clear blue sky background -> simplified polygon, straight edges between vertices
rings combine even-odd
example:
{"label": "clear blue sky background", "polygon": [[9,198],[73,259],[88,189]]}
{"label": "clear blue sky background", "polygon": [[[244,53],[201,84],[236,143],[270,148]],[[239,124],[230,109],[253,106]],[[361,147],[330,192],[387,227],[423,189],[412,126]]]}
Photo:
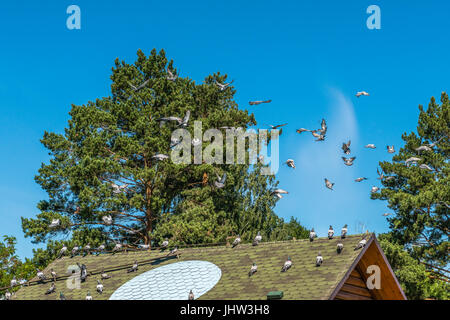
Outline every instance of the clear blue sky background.
{"label": "clear blue sky background", "polygon": [[[22,235],[20,217],[31,217],[37,214],[36,203],[47,196],[33,180],[39,166],[50,159],[39,141],[44,131],[64,132],[71,104],[84,104],[90,100],[109,95],[110,71],[116,57],[133,63],[139,48],[148,53],[153,48],[164,48],[182,74],[198,81],[217,70],[228,74],[237,89],[236,99],[240,106],[254,112],[259,124],[288,122],[280,141],[280,158],[294,158],[297,165],[296,171],[282,165],[277,176],[281,187],[291,192],[276,207],[277,214],[285,218],[296,217],[307,227],[314,227],[323,236],[331,223],[337,230],[345,223],[349,224],[350,233],[357,232],[358,223],[364,223],[369,230],[379,232],[388,231],[388,224],[382,214],[388,210],[383,202],[370,200],[370,187],[378,183],[376,172],[378,161],[392,158],[385,150],[386,144],[402,145],[401,133],[417,130],[418,104],[427,105],[431,96],[439,97],[441,92],[449,90],[450,3],[446,1],[298,1],[234,1],[141,1],[60,0],[56,1],[3,1],[0,5],[0,31],[2,35],[0,91],[0,201],[0,234],[17,236],[20,257],[31,256],[32,243]],[[299,136],[294,130],[299,127],[318,128],[322,116],[328,120],[329,130],[326,142],[314,143],[309,133]],[[381,30],[368,30],[366,26],[366,7],[375,3],[381,7]],[[81,7],[81,30],[67,30],[66,25],[66,9],[71,3]],[[341,158],[340,144],[348,138],[352,139],[352,152],[357,158],[354,167],[344,167]],[[249,107],[247,102],[253,99],[273,99],[271,104]],[[334,192],[323,187],[324,176],[336,183]],[[367,90],[372,96],[356,99],[354,95],[359,90]],[[358,184],[352,181],[359,176],[368,176],[369,180]],[[362,147],[368,143],[374,143],[379,147],[373,151]]]}

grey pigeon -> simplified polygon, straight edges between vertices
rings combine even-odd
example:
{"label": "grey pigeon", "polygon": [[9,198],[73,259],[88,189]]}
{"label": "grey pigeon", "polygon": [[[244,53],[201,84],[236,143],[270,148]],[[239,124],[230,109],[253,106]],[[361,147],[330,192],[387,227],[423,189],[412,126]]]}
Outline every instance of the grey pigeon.
{"label": "grey pigeon", "polygon": [[48,289],[47,290],[45,294],[47,294],[47,295],[55,292],[56,289],[55,282],[52,282],[52,284],[50,288]]}
{"label": "grey pigeon", "polygon": [[249,277],[250,277],[257,272],[257,267],[256,263],[253,263],[253,264],[249,272]]}
{"label": "grey pigeon", "polygon": [[119,194],[125,191],[128,186],[128,184],[120,185],[120,186],[114,183],[111,183],[111,185],[113,189],[113,193],[115,194]]}
{"label": "grey pigeon", "polygon": [[290,259],[289,255],[283,266],[281,270],[281,272],[286,272],[290,267],[291,269],[292,264],[291,257]]}
{"label": "grey pigeon", "polygon": [[87,272],[87,268],[85,264],[80,265],[78,262],[77,264],[81,271],[80,276],[80,278],[81,282],[85,282],[87,278],[88,274]]}
{"label": "grey pigeon", "polygon": [[249,105],[258,105],[264,103],[269,103],[273,100],[261,100],[257,101],[251,101],[250,100]]}
{"label": "grey pigeon", "polygon": [[345,165],[350,166],[352,166],[354,161],[357,158],[355,157],[348,158],[342,157],[342,161],[343,160]]}
{"label": "grey pigeon", "polygon": [[233,242],[232,244],[232,248],[236,247],[241,241],[241,239],[239,235],[237,235],[237,236]]}
{"label": "grey pigeon", "polygon": [[348,227],[346,223],[341,230],[341,238],[345,238],[347,234],[348,231]]}
{"label": "grey pigeon", "polygon": [[333,238],[334,232],[333,227],[330,225],[328,232],[328,238],[331,239]]}
{"label": "grey pigeon", "polygon": [[411,157],[405,160],[405,164],[409,167],[409,163],[417,163],[417,162],[422,160],[421,158],[415,157]]}
{"label": "grey pigeon", "polygon": [[60,250],[58,256],[58,258],[60,258],[64,255],[65,255],[68,249],[67,246],[63,245],[63,246]]}
{"label": "grey pigeon", "polygon": [[76,245],[75,245],[72,250],[71,253],[71,257],[74,257],[78,252],[80,248]]}
{"label": "grey pigeon", "polygon": [[188,296],[188,300],[194,300],[194,294],[192,290],[191,289]]}
{"label": "grey pigeon", "polygon": [[166,256],[176,255],[178,259],[178,247],[176,246],[171,250],[170,251]]}
{"label": "grey pigeon", "polygon": [[67,300],[64,294],[62,293],[64,292],[60,292],[60,298],[59,296],[60,300]]}
{"label": "grey pigeon", "polygon": [[387,152],[390,153],[395,153],[395,149],[393,145],[391,146],[387,145]]}
{"label": "grey pigeon", "polygon": [[257,235],[256,235],[252,244],[253,246],[257,246],[262,239],[262,237],[260,233],[260,231],[258,231]]}
{"label": "grey pigeon", "polygon": [[362,248],[366,245],[367,241],[365,237],[362,237],[364,238],[360,241],[359,242],[356,246],[354,250],[357,250]]}
{"label": "grey pigeon", "polygon": [[369,148],[374,149],[377,147],[373,144],[368,144],[364,146],[366,147],[364,148]]}
{"label": "grey pigeon", "polygon": [[149,80],[148,78],[147,80],[142,83],[141,85],[137,86],[137,87],[133,85],[129,80],[128,83],[131,87],[133,90],[134,91],[136,92],[140,90],[146,86],[148,84]]}
{"label": "grey pigeon", "polygon": [[387,216],[392,215],[391,213],[384,213],[383,216]]}
{"label": "grey pigeon", "polygon": [[168,247],[169,243],[168,238],[164,238],[166,239],[162,242],[161,247],[161,249],[166,249]]}
{"label": "grey pigeon", "polygon": [[355,178],[355,182],[360,182],[364,180],[368,180],[367,179],[366,177],[360,177],[356,179]]}
{"label": "grey pigeon", "polygon": [[173,74],[169,68],[167,68],[168,77],[167,75],[166,79],[170,81],[174,81],[176,80],[178,76]]}
{"label": "grey pigeon", "polygon": [[312,131],[304,128],[300,128],[295,131],[300,134],[304,132],[310,132]]}
{"label": "grey pigeon", "polygon": [[326,178],[324,178],[325,184],[325,185],[328,189],[333,190],[333,187],[335,183],[331,183],[331,181],[330,181]]}
{"label": "grey pigeon", "polygon": [[96,289],[99,294],[102,294],[103,292],[103,287],[104,289],[103,285],[100,280],[97,280],[97,284]]}
{"label": "grey pigeon", "polygon": [[317,267],[321,265],[323,262],[323,258],[321,254],[321,252],[319,252],[317,257],[316,258],[316,265]]}
{"label": "grey pigeon", "polygon": [[343,143],[342,145],[342,149],[345,154],[350,154],[351,152],[350,147],[351,141],[350,139],[347,143]]}
{"label": "grey pigeon", "polygon": [[378,187],[374,186],[371,188],[371,193],[375,193],[380,189]]}
{"label": "grey pigeon", "polygon": [[290,167],[295,169],[295,164],[293,159],[288,159],[286,162],[286,164]]}
{"label": "grey pigeon", "polygon": [[318,131],[314,130],[310,132],[312,133],[312,135],[317,138],[315,141],[324,141],[325,139],[325,135],[316,133]]}
{"label": "grey pigeon", "polygon": [[280,199],[284,197],[280,194],[288,194],[289,192],[279,188],[277,188],[275,189],[271,192],[271,195],[275,195],[276,196]]}
{"label": "grey pigeon", "polygon": [[430,151],[433,150],[428,146],[425,145],[421,146],[417,148],[414,149],[418,152],[426,151]]}
{"label": "grey pigeon", "polygon": [[127,270],[127,273],[136,272],[138,269],[138,264],[136,260],[135,260],[131,268]]}
{"label": "grey pigeon", "polygon": [[104,268],[102,268],[101,275],[101,279],[103,280],[111,278],[111,276],[107,274],[104,270]]}
{"label": "grey pigeon", "polygon": [[426,169],[430,171],[431,171],[435,170],[426,164],[422,164],[418,166],[420,167],[418,168],[422,169]]}
{"label": "grey pigeon", "polygon": [[319,131],[321,135],[325,136],[325,135],[327,131],[327,125],[325,119],[322,119],[321,124],[321,128],[316,131]]}
{"label": "grey pigeon", "polygon": [[310,242],[312,242],[317,235],[316,234],[314,230],[314,228],[312,228],[309,235]]}
{"label": "grey pigeon", "polygon": [[53,219],[49,226],[50,229],[56,228],[60,226],[60,219]]}
{"label": "grey pigeon", "polygon": [[53,281],[56,281],[57,275],[53,268],[52,267],[50,271]]}
{"label": "grey pigeon", "polygon": [[111,216],[109,215],[104,216],[102,217],[102,221],[103,221],[105,225],[109,226],[113,224],[113,220]]}
{"label": "grey pigeon", "polygon": [[338,243],[337,246],[337,253],[340,254],[342,252],[343,248],[344,247],[342,243]]}

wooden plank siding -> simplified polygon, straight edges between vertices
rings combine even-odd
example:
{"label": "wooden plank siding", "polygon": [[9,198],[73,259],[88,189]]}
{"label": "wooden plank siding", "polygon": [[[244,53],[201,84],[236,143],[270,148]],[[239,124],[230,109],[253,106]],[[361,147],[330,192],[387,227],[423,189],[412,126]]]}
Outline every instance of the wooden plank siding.
{"label": "wooden plank siding", "polygon": [[367,288],[366,283],[363,279],[363,277],[356,267],[351,273],[335,297],[335,300],[373,300],[374,298],[371,293],[369,289]]}

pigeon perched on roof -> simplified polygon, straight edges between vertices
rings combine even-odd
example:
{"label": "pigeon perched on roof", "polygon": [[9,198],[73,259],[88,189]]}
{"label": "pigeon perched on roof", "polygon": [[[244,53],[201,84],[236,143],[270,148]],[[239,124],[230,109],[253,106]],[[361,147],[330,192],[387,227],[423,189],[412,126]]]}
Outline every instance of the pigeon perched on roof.
{"label": "pigeon perched on roof", "polygon": [[360,177],[356,179],[355,178],[355,182],[360,182],[364,180],[365,180],[369,179],[365,177]]}
{"label": "pigeon perched on roof", "polygon": [[293,159],[288,159],[285,163],[290,167],[295,169],[295,164]]}
{"label": "pigeon perched on roof", "polygon": [[324,178],[325,184],[325,185],[328,189],[333,190],[333,187],[335,183],[333,183],[326,178]]}
{"label": "pigeon perched on roof", "polygon": [[17,285],[17,281],[15,275],[10,282],[10,286],[13,287]]}
{"label": "pigeon perched on roof", "polygon": [[167,75],[166,78],[166,79],[170,81],[174,81],[176,80],[178,76],[173,74],[169,68],[167,68],[168,77]]}
{"label": "pigeon perched on roof", "polygon": [[98,255],[104,251],[105,250],[105,246],[106,245],[102,244],[100,246],[96,248],[97,255]]}
{"label": "pigeon perched on roof", "polygon": [[155,159],[158,161],[162,161],[165,160],[169,158],[169,156],[164,154],[156,154],[154,155],[150,158]]}
{"label": "pigeon perched on roof", "polygon": [[53,281],[56,281],[57,275],[53,268],[50,269],[51,273],[50,271]]}
{"label": "pigeon perched on roof", "polygon": [[253,263],[248,275],[250,276],[248,277],[250,277],[257,272],[257,267],[256,263]]}
{"label": "pigeon perched on roof", "polygon": [[241,240],[239,233],[235,239],[232,244],[232,248],[236,247],[241,241]]}
{"label": "pigeon perched on roof", "polygon": [[347,143],[343,143],[342,145],[342,149],[345,154],[350,154],[351,152],[350,148],[351,142],[351,141],[350,139]]}
{"label": "pigeon perched on roof", "polygon": [[341,230],[341,238],[345,238],[347,234],[348,230],[348,226],[346,223]]}
{"label": "pigeon perched on roof", "polygon": [[317,267],[321,265],[323,262],[323,258],[320,251],[319,252],[316,258],[316,265]]}
{"label": "pigeon perched on roof", "polygon": [[139,244],[138,247],[142,250],[148,250],[150,249],[150,245],[148,244]]}
{"label": "pigeon perched on roof", "polygon": [[328,232],[328,238],[331,239],[332,239],[334,234],[334,230],[332,226],[330,225]]}
{"label": "pigeon perched on roof", "polygon": [[62,300],[67,300],[64,294],[62,293],[64,292],[60,292],[59,299]]}
{"label": "pigeon perched on roof", "polygon": [[55,282],[52,282],[52,284],[50,288],[48,289],[47,290],[45,294],[47,294],[47,295],[55,292],[56,289]]}
{"label": "pigeon perched on roof", "polygon": [[178,248],[176,245],[167,255],[167,256],[176,255],[178,259]]}
{"label": "pigeon perched on roof", "polygon": [[80,249],[77,245],[75,245],[72,250],[71,253],[71,257],[73,257],[77,254]]}
{"label": "pigeon perched on roof", "polygon": [[85,256],[89,254],[91,249],[90,243],[89,245],[88,243],[83,249],[84,250],[84,254]]}
{"label": "pigeon perched on roof", "polygon": [[357,157],[345,158],[347,157],[342,157],[342,161],[343,160],[345,165],[350,166],[352,166],[354,161],[356,158]]}
{"label": "pigeon perched on roof", "polygon": [[364,236],[359,242],[356,246],[354,250],[357,250],[363,248],[366,244],[367,243],[366,236]]}
{"label": "pigeon perched on roof", "polygon": [[264,103],[269,103],[273,100],[268,99],[270,100],[265,100],[251,101],[250,100],[249,105],[258,105]]}
{"label": "pigeon perched on roof", "polygon": [[103,285],[100,280],[97,280],[97,284],[96,289],[99,294],[102,294],[103,292],[103,287],[104,289]]}
{"label": "pigeon perched on roof", "polygon": [[271,193],[271,195],[275,195],[276,196],[280,199],[284,197],[280,194],[289,194],[289,192],[285,190],[278,188],[274,189]]}
{"label": "pigeon perched on roof", "polygon": [[414,163],[418,163],[417,162],[422,160],[421,158],[415,157],[411,157],[407,159],[406,158],[405,163],[408,167],[410,162]]}
{"label": "pigeon perched on roof", "polygon": [[104,270],[104,268],[102,268],[101,275],[101,279],[103,280],[111,278],[111,276],[107,274]]}
{"label": "pigeon perched on roof", "polygon": [[288,255],[288,257],[283,266],[281,270],[281,272],[285,272],[292,266],[292,262],[290,257]]}
{"label": "pigeon perched on roof", "polygon": [[63,246],[60,250],[58,256],[58,258],[60,258],[64,255],[65,255],[68,249],[67,246],[63,245]]}
{"label": "pigeon perched on roof", "polygon": [[136,259],[130,269],[127,270],[127,273],[136,272],[138,269],[138,264]]}
{"label": "pigeon perched on roof", "polygon": [[395,153],[395,149],[393,144],[392,146],[387,145],[387,152],[390,153]]}
{"label": "pigeon perched on roof", "polygon": [[311,132],[311,130],[303,128],[300,128],[295,131],[300,134],[304,132]]}
{"label": "pigeon perched on roof", "polygon": [[431,171],[435,170],[428,165],[426,164],[422,164],[418,166],[420,167],[418,168],[422,169],[426,169],[430,171]]}
{"label": "pigeon perched on roof", "polygon": [[113,221],[112,217],[109,215],[104,216],[102,217],[102,221],[103,221],[105,225],[109,226],[112,225]]}
{"label": "pigeon perched on roof", "polygon": [[128,184],[120,185],[120,186],[115,183],[111,182],[111,185],[113,189],[113,193],[115,194],[119,194],[123,192],[128,186]]}
{"label": "pigeon perched on roof", "polygon": [[44,281],[45,279],[46,281],[46,277],[42,271],[38,270],[37,272],[37,276],[40,282]]}
{"label": "pigeon perched on roof", "polygon": [[339,255],[342,251],[344,246],[342,243],[338,243],[337,246],[337,252]]}
{"label": "pigeon perched on roof", "polygon": [[361,96],[369,96],[370,94],[368,92],[364,91],[360,91],[356,93],[356,97],[359,98]]}
{"label": "pigeon perched on roof", "polygon": [[315,231],[314,232],[314,228],[312,228],[309,235],[310,242],[312,242],[317,235]]}
{"label": "pigeon perched on roof", "polygon": [[92,300],[92,297],[89,290],[86,296],[85,300]]}
{"label": "pigeon perched on roof", "polygon": [[226,171],[221,178],[220,176],[216,174],[217,178],[216,182],[215,180],[214,183],[215,187],[219,189],[224,187],[225,185],[225,181],[226,183],[227,176]]}
{"label": "pigeon perched on roof", "polygon": [[229,83],[222,84],[218,82],[215,79],[215,84],[218,86],[221,91],[225,90],[226,88],[234,82],[234,80],[233,80]]}
{"label": "pigeon perched on roof", "polygon": [[53,219],[51,223],[49,224],[49,228],[56,228],[60,226],[60,219]]}
{"label": "pigeon perched on roof", "polygon": [[194,300],[194,294],[192,290],[193,289],[191,289],[188,296],[188,300]]}
{"label": "pigeon perched on roof", "polygon": [[160,249],[166,249],[168,247],[169,243],[168,238],[165,238],[165,239],[162,243],[160,247],[162,248]]}
{"label": "pigeon perched on roof", "polygon": [[81,282],[85,282],[86,279],[88,275],[87,270],[87,268],[85,264],[80,265],[78,262],[77,264],[81,271],[80,274],[80,278]]}
{"label": "pigeon perched on roof", "polygon": [[379,187],[373,186],[371,189],[371,193],[376,193],[379,189]]}
{"label": "pigeon perched on roof", "polygon": [[262,240],[262,237],[259,230],[257,234],[258,235],[256,235],[252,244],[254,246],[258,245],[261,240]]}
{"label": "pigeon perched on roof", "polygon": [[364,148],[368,148],[375,149],[376,148],[375,144],[368,144],[364,146],[366,147]]}
{"label": "pigeon perched on roof", "polygon": [[137,86],[133,85],[129,80],[128,83],[133,90],[134,91],[136,92],[140,90],[146,86],[148,84],[149,80],[150,79],[148,79],[143,82],[143,83],[136,87]]}

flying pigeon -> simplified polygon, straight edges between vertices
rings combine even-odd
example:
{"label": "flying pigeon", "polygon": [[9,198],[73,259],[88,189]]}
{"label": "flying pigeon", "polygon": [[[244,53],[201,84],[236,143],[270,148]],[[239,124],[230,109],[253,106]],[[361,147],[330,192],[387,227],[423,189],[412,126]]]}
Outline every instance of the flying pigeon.
{"label": "flying pigeon", "polygon": [[113,189],[113,193],[115,194],[119,194],[124,191],[125,191],[125,190],[128,186],[128,184],[125,184],[120,186],[114,183],[111,183],[111,185]]}
{"label": "flying pigeon", "polygon": [[338,243],[337,246],[337,253],[341,254],[340,253],[342,252],[343,248],[344,247],[342,243]]}
{"label": "flying pigeon", "polygon": [[88,300],[92,300],[92,297],[89,291],[88,292],[85,299]]}
{"label": "flying pigeon", "polygon": [[431,171],[435,170],[426,164],[422,164],[418,166],[420,167],[418,168],[422,169],[426,169],[430,171]]}
{"label": "flying pigeon", "polygon": [[348,158],[342,157],[342,161],[343,160],[345,165],[350,166],[352,166],[354,161],[357,158],[355,157]]}
{"label": "flying pigeon", "polygon": [[253,264],[249,272],[249,277],[250,277],[255,273],[257,272],[257,267],[256,263],[253,263]]}
{"label": "flying pigeon", "polygon": [[421,146],[417,148],[414,149],[418,152],[426,151],[430,151],[433,150],[429,147],[425,145]]}
{"label": "flying pigeon", "polygon": [[276,129],[284,126],[288,124],[286,123],[278,125],[270,125],[270,124],[268,125],[272,128],[270,129]]}
{"label": "flying pigeon", "polygon": [[312,130],[311,132],[313,136],[317,138],[315,141],[324,141],[325,139],[325,135],[316,133],[317,132],[316,130]]}
{"label": "flying pigeon", "polygon": [[252,244],[254,246],[258,245],[261,240],[262,240],[262,237],[259,230],[257,234],[258,235],[256,235]]}
{"label": "flying pigeon", "polygon": [[371,188],[371,193],[375,193],[380,189],[378,187],[374,186]]}
{"label": "flying pigeon", "polygon": [[317,235],[316,234],[314,230],[314,228],[312,228],[309,235],[310,242],[312,242]]}
{"label": "flying pigeon", "polygon": [[293,159],[288,159],[286,162],[286,164],[290,167],[295,169],[295,164]]}
{"label": "flying pigeon", "polygon": [[442,137],[438,140],[430,144],[427,145],[431,148],[434,148],[445,136]]}
{"label": "flying pigeon", "polygon": [[346,236],[348,231],[348,227],[346,223],[341,230],[341,237],[343,240]]}
{"label": "flying pigeon", "polygon": [[56,286],[55,287],[55,282],[52,282],[52,284],[50,288],[48,289],[47,290],[45,294],[47,294],[47,295],[55,292]]}
{"label": "flying pigeon", "polygon": [[360,98],[358,97],[362,96],[370,96],[368,95],[370,94],[365,91],[360,91],[356,93],[356,97]]}
{"label": "flying pigeon", "polygon": [[224,187],[225,185],[226,180],[227,176],[226,171],[221,178],[220,176],[216,174],[218,180],[216,181],[214,181],[214,185],[219,189]]}
{"label": "flying pigeon", "polygon": [[241,239],[239,235],[237,235],[237,236],[233,242],[232,244],[232,248],[236,247],[241,241]]}
{"label": "flying pigeon", "polygon": [[355,182],[360,182],[364,180],[368,180],[367,179],[366,177],[360,177],[356,179],[355,178]]}
{"label": "flying pigeon", "polygon": [[156,154],[152,156],[152,159],[156,159],[157,161],[161,161],[165,160],[169,158],[169,156],[164,154]]}
{"label": "flying pigeon", "polygon": [[96,289],[99,294],[102,294],[103,292],[103,285],[100,280],[97,280],[97,284]]}
{"label": "flying pigeon", "polygon": [[167,70],[168,76],[165,78],[170,81],[174,81],[176,80],[178,76],[173,74],[168,67]]}
{"label": "flying pigeon", "polygon": [[103,280],[111,278],[111,276],[107,274],[104,270],[104,268],[102,268],[101,275],[101,279]]}
{"label": "flying pigeon", "polygon": [[292,266],[292,262],[290,257],[288,255],[288,257],[283,266],[281,270],[281,272],[285,272]]}
{"label": "flying pigeon", "polygon": [[60,250],[58,256],[58,258],[61,258],[66,253],[68,249],[67,246],[63,245],[63,246]]}
{"label": "flying pigeon", "polygon": [[264,103],[269,103],[273,100],[266,100],[262,101],[261,100],[257,101],[251,101],[250,100],[249,105],[258,105]]}
{"label": "flying pigeon", "polygon": [[310,132],[312,131],[304,128],[300,128],[295,131],[300,134],[304,132]]}
{"label": "flying pigeon", "polygon": [[328,238],[331,239],[333,238],[334,232],[333,227],[330,225],[328,232]]}
{"label": "flying pigeon", "polygon": [[319,252],[317,257],[316,258],[316,265],[317,267],[321,265],[323,262],[323,258],[320,252]]}
{"label": "flying pigeon", "polygon": [[391,213],[384,213],[383,216],[387,216],[392,215]]}
{"label": "flying pigeon", "polygon": [[324,119],[322,119],[321,124],[321,128],[316,131],[319,131],[322,136],[326,136],[325,135],[327,131],[327,129],[326,120]]}
{"label": "flying pigeon", "polygon": [[183,119],[174,116],[164,117],[155,120],[159,122],[160,122],[160,127],[162,127],[166,122],[173,121],[177,122],[177,126],[179,127],[183,127],[183,128],[187,127],[190,117],[190,110],[187,110],[185,115]]}
{"label": "flying pigeon", "polygon": [[342,145],[342,149],[345,154],[350,154],[351,152],[350,147],[351,141],[350,139],[347,143],[343,143]]}
{"label": "flying pigeon", "polygon": [[373,144],[368,144],[364,146],[366,147],[364,148],[369,148],[374,149],[377,147]]}
{"label": "flying pigeon", "polygon": [[390,153],[395,153],[395,149],[393,144],[392,146],[387,145],[387,152]]}
{"label": "flying pigeon", "polygon": [[146,86],[149,81],[149,79],[148,79],[142,83],[142,84],[137,87],[133,85],[129,80],[128,83],[131,87],[133,90],[134,91],[136,92],[140,90]]}
{"label": "flying pigeon", "polygon": [[422,160],[421,158],[415,157],[411,157],[407,159],[406,158],[405,163],[408,167],[409,165],[410,161],[411,162],[415,163]]}
{"label": "flying pigeon", "polygon": [[215,84],[218,86],[221,91],[225,90],[228,86],[232,84],[234,80],[233,80],[229,83],[222,84],[218,82],[215,79]]}
{"label": "flying pigeon", "polygon": [[49,228],[56,228],[60,226],[60,220],[58,219],[53,219],[50,225],[49,224]]}
{"label": "flying pigeon", "polygon": [[109,215],[105,215],[107,216],[103,216],[102,219],[105,225],[109,226],[112,225],[113,221],[112,217]]}
{"label": "flying pigeon", "polygon": [[284,197],[280,194],[286,194],[290,193],[282,189],[278,188],[272,191],[271,195],[275,195],[276,196],[280,199]]}
{"label": "flying pigeon", "polygon": [[332,182],[330,181],[326,178],[324,178],[325,184],[325,185],[328,189],[333,190],[334,183],[330,183]]}
{"label": "flying pigeon", "polygon": [[168,247],[169,243],[168,238],[164,238],[166,239],[162,242],[161,247],[161,249],[166,249]]}
{"label": "flying pigeon", "polygon": [[194,294],[192,290],[191,289],[188,296],[188,300],[194,300]]}
{"label": "flying pigeon", "polygon": [[367,241],[365,237],[363,237],[363,238],[357,245],[354,250],[357,250],[362,248],[366,245]]}

